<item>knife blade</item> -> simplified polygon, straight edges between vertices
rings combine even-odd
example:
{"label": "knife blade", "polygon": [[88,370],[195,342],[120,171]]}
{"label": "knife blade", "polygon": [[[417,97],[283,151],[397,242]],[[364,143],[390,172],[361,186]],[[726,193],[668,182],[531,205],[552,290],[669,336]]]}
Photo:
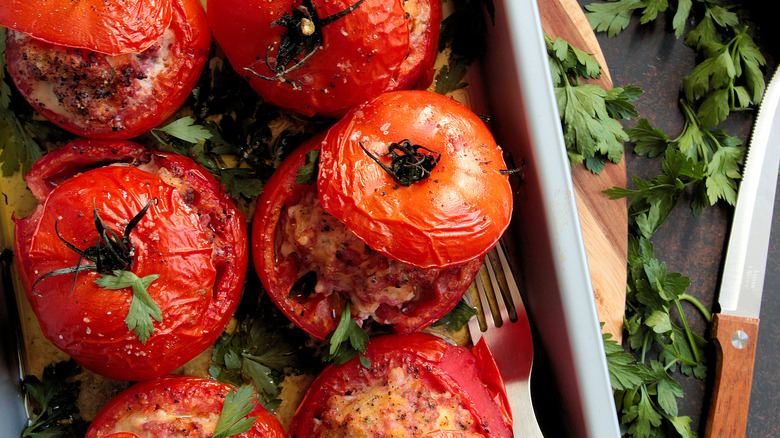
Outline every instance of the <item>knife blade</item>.
{"label": "knife blade", "polygon": [[711,331],[716,345],[716,374],[705,431],[705,437],[745,437],[759,324],[759,317],[780,159],[780,74],[776,71],[766,89],[756,118],[739,189],[724,265],[719,294],[720,313],[714,314]]}

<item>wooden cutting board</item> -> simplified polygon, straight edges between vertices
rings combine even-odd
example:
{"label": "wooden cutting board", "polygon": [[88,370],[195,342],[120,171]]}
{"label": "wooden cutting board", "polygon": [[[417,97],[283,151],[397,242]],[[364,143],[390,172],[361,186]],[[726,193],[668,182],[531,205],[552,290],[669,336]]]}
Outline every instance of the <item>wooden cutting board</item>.
{"label": "wooden cutting board", "polygon": [[[626,187],[626,172],[625,159],[618,164],[608,164],[600,175],[594,175],[582,165],[573,165],[572,174],[579,215],[583,232],[585,247],[600,320],[605,323],[604,330],[612,334],[614,339],[620,340],[625,309],[627,243],[628,239],[627,204],[625,200],[611,200],[601,191],[614,186]],[[544,31],[552,38],[561,37],[574,46],[595,56],[602,67],[601,79],[591,81],[609,90],[613,86],[602,51],[580,5],[574,0],[537,0]]]}

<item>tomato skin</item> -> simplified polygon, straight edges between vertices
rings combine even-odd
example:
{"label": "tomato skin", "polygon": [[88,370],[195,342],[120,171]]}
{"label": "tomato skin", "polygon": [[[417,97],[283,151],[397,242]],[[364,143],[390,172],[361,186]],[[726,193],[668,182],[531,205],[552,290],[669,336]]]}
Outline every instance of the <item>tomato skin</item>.
{"label": "tomato skin", "polygon": [[[408,0],[411,9],[421,9],[423,19],[407,18],[403,3],[397,0],[366,0],[351,12],[322,28],[322,46],[302,67],[285,75],[287,82],[280,79],[268,80],[257,76],[274,77],[275,73],[265,64],[269,47],[277,47],[286,28],[280,25],[272,26],[272,22],[288,14],[301,4],[301,0],[210,0],[207,7],[209,20],[215,38],[225,52],[233,67],[268,102],[310,116],[315,114],[340,116],[349,108],[383,92],[399,88],[427,87],[432,79],[433,65],[438,48],[439,27],[442,16],[440,1],[434,0]],[[321,19],[338,13],[352,6],[357,0],[312,0],[313,6]]]}
{"label": "tomato skin", "polygon": [[[305,143],[284,160],[264,186],[264,190],[258,200],[252,223],[251,235],[254,265],[262,283],[272,300],[292,322],[314,337],[322,340],[335,329],[345,305],[345,298],[340,292],[326,295],[317,293],[291,296],[290,292],[301,273],[301,261],[293,256],[283,256],[277,246],[281,238],[278,229],[281,213],[288,206],[297,204],[307,191],[316,190],[315,186],[295,183],[296,173],[305,163],[307,153],[321,146],[324,133],[320,133]],[[482,262],[481,256],[465,264],[448,268],[438,274],[432,286],[426,289],[417,300],[407,304],[402,310],[395,307],[381,306],[376,310],[376,316],[392,326],[393,332],[405,334],[419,331],[441,318],[456,305],[473,279]]]}
{"label": "tomato skin", "polygon": [[[126,431],[132,423],[128,420],[132,416],[140,416],[149,420],[149,424],[143,424],[143,431],[135,430],[136,435],[151,436],[162,438],[169,436],[168,433],[187,431],[189,437],[211,437],[213,432],[202,417],[219,415],[222,410],[224,399],[233,386],[209,379],[189,376],[178,376],[168,375],[156,379],[138,383],[117,395],[104,406],[92,422],[84,438],[114,437],[119,432],[134,436]],[[259,404],[248,415],[258,417],[249,431],[234,436],[238,438],[282,438],[287,437],[280,422]],[[169,414],[173,418],[155,419],[161,413]]]}
{"label": "tomato skin", "polygon": [[69,0],[4,0],[0,5],[0,25],[12,29],[29,34],[36,38],[50,43],[95,51],[108,54],[135,53],[145,50],[156,41],[170,24],[172,15],[171,1],[132,0],[128,1],[108,0],[83,0],[74,2]]}
{"label": "tomato skin", "polygon": [[209,55],[211,40],[206,14],[198,0],[171,0],[171,7],[173,18],[164,35],[156,39],[154,45],[139,54],[107,55],[37,40],[17,32],[8,30],[6,54],[11,78],[22,95],[39,113],[62,128],[82,137],[104,139],[127,139],[139,136],[162,123],[180,108],[197,82]]}
{"label": "tomato skin", "polygon": [[482,380],[483,364],[480,357],[473,355],[467,348],[453,345],[443,339],[428,334],[419,333],[408,335],[386,335],[375,338],[368,344],[365,357],[371,361],[371,367],[367,369],[363,367],[357,357],[344,364],[336,366],[330,365],[318,375],[307,391],[291,422],[289,435],[297,437],[313,437],[316,419],[321,418],[328,399],[333,395],[356,394],[363,388],[369,387],[396,366],[402,366],[414,375],[414,381],[419,381],[430,387],[441,387],[449,393],[459,397],[462,405],[474,416],[477,436],[500,437],[512,437],[511,422],[507,422],[499,407],[495,403],[490,394],[505,392],[502,382],[500,387],[486,387],[497,382]]}
{"label": "tomato skin", "polygon": [[461,431],[443,430],[438,430],[429,432],[421,436],[421,438],[479,438],[484,436],[477,433]]}
{"label": "tomato skin", "polygon": [[[240,299],[248,261],[245,219],[213,177],[187,157],[150,152],[133,142],[101,142],[80,139],[46,155],[35,164],[27,176],[29,186],[40,203],[31,216],[16,221],[15,254],[22,282],[45,336],[87,369],[105,376],[122,380],[145,380],[171,372],[212,344],[225,328]],[[131,270],[139,277],[155,274],[161,275],[146,289],[163,312],[163,322],[154,322],[154,331],[144,345],[125,323],[132,294],[129,289],[109,290],[97,286],[93,281],[101,275],[94,271],[80,271],[74,284],[74,275],[61,275],[43,279],[32,289],[33,282],[46,272],[76,265],[80,256],[65,246],[56,235],[55,222],[60,236],[82,250],[95,243],[97,236],[92,218],[93,201],[104,222],[121,236],[128,221],[154,196],[157,200],[129,236],[133,249]],[[127,162],[125,166],[104,166],[111,162]]]}
{"label": "tomato skin", "polygon": [[[500,172],[506,169],[502,152],[484,123],[464,105],[436,93],[425,91],[399,91],[384,94],[354,109],[331,128],[323,142],[317,183],[321,201],[325,210],[343,222],[358,236],[374,249],[392,258],[417,267],[443,267],[461,264],[484,254],[495,245],[510,222],[512,210],[512,194],[507,175]],[[428,178],[404,187],[391,177],[362,149],[361,145],[378,157],[386,155],[390,144],[404,139],[441,153],[441,159]],[[383,158],[388,166],[391,158]]]}
{"label": "tomato skin", "polygon": [[334,309],[342,310],[345,304],[336,293],[326,297],[316,294],[312,295],[310,299],[300,302],[289,298],[289,292],[298,277],[298,267],[294,261],[279,256],[276,251],[277,229],[280,214],[286,205],[297,203],[307,186],[295,183],[295,177],[298,169],[305,164],[305,154],[318,147],[323,134],[319,134],[306,142],[284,160],[264,185],[263,191],[258,200],[252,223],[251,238],[253,250],[252,254],[255,268],[261,281],[269,295],[286,316],[307,332],[320,339],[324,339],[337,325]]}

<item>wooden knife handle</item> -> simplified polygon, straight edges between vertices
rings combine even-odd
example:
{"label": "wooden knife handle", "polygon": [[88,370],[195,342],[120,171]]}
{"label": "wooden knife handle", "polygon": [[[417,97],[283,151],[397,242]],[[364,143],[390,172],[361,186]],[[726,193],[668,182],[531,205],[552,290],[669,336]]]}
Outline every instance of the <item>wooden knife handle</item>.
{"label": "wooden knife handle", "polygon": [[705,438],[738,438],[745,437],[759,324],[760,319],[719,314],[713,315],[712,331],[716,346],[716,373],[712,398],[705,430]]}

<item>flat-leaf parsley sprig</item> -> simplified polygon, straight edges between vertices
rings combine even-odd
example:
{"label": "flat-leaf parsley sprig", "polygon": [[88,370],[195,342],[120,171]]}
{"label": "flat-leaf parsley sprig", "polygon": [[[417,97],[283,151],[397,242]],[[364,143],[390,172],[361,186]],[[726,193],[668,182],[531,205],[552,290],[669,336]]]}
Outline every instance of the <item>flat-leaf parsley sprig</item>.
{"label": "flat-leaf parsley sprig", "polygon": [[600,173],[608,162],[619,163],[624,153],[623,142],[628,141],[629,137],[618,120],[636,117],[638,112],[631,102],[637,99],[643,92],[640,88],[632,85],[605,90],[599,85],[580,82],[580,78],[593,79],[600,77],[601,69],[598,63],[592,56],[581,50],[572,46],[561,38],[553,39],[545,35],[548,55],[563,132],[569,158],[572,163],[584,163],[586,167],[594,173]]}

